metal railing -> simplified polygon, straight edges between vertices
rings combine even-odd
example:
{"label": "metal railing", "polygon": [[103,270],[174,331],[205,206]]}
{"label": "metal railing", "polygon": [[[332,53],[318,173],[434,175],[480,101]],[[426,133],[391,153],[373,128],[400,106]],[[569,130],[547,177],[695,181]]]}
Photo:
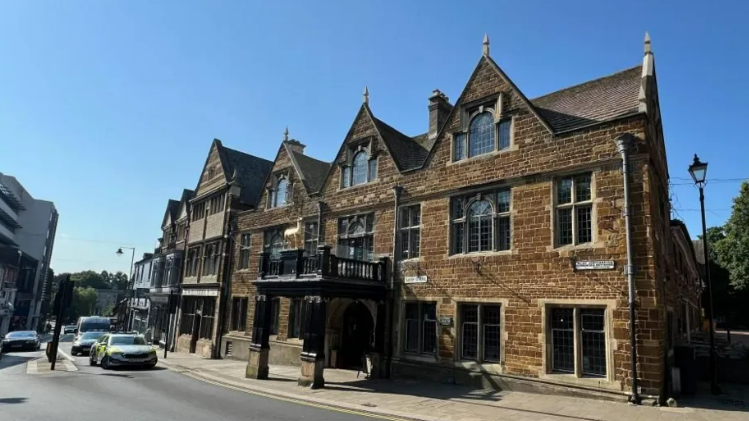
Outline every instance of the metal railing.
{"label": "metal railing", "polygon": [[330,253],[330,246],[320,246],[316,255],[304,256],[304,250],[288,250],[281,252],[281,256],[272,256],[268,253],[260,253],[259,279],[290,278],[297,278],[312,275],[324,278],[336,278],[367,281],[386,282],[386,276],[387,258],[383,258],[377,261],[364,261],[338,257]]}

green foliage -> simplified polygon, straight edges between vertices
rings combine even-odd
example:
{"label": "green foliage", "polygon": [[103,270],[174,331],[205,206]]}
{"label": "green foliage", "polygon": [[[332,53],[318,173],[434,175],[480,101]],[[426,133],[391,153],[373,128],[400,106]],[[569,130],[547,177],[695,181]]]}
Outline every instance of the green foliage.
{"label": "green foliage", "polygon": [[724,237],[715,242],[713,247],[719,263],[726,268],[729,274],[731,286],[737,290],[744,290],[749,289],[749,182],[744,182],[741,186],[740,193],[734,200],[732,215],[723,227]]}
{"label": "green foliage", "polygon": [[87,316],[92,315],[97,296],[96,290],[90,287],[83,288],[81,287],[75,287],[73,290],[73,295],[70,307],[66,310],[66,318],[72,323],[82,316]]}

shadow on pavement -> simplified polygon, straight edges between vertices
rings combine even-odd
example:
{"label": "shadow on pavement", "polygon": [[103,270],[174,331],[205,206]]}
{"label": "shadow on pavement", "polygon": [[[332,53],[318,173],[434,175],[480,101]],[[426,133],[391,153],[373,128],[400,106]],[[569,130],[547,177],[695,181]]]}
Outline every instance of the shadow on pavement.
{"label": "shadow on pavement", "polygon": [[0,370],[2,370],[14,366],[27,363],[29,361],[37,358],[36,356],[30,357],[32,356],[24,356],[3,354],[2,360],[0,360]]}
{"label": "shadow on pavement", "polygon": [[27,398],[22,397],[19,397],[15,398],[0,398],[0,404],[16,404],[25,403],[27,400]]}

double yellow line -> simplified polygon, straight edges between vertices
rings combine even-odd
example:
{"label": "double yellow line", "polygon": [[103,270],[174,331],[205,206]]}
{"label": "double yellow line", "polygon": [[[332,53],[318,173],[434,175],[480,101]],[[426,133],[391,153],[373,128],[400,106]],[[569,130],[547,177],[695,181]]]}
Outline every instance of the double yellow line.
{"label": "double yellow line", "polygon": [[181,373],[192,378],[209,384],[259,396],[267,397],[268,398],[297,404],[333,411],[384,420],[395,421],[414,421],[411,419],[374,414],[368,412],[346,409],[345,409],[323,404],[313,403],[303,400],[276,396],[269,394],[245,389],[237,387],[231,385],[210,380],[204,377],[187,372]]}

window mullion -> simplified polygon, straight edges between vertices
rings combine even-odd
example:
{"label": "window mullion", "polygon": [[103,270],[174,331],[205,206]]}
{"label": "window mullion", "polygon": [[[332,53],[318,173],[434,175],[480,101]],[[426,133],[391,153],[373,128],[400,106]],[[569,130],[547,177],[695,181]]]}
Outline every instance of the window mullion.
{"label": "window mullion", "polygon": [[573,341],[574,369],[574,373],[577,378],[582,377],[581,344],[581,325],[579,308],[574,306],[573,311]]}
{"label": "window mullion", "polygon": [[484,355],[483,342],[484,335],[483,318],[484,306],[478,303],[477,308],[477,342],[478,340],[477,349],[477,362],[481,363],[484,359]]}

